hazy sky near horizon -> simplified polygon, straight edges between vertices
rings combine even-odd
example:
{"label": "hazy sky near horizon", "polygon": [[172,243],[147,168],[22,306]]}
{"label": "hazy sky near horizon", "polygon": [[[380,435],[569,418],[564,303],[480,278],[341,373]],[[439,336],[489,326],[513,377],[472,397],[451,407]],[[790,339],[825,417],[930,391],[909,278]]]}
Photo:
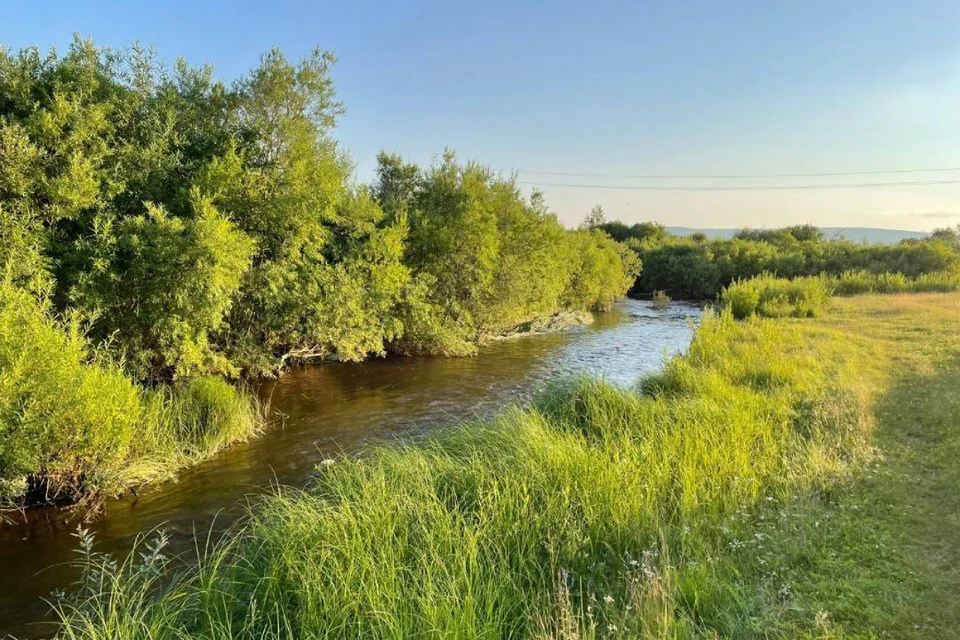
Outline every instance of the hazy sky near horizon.
{"label": "hazy sky near horizon", "polygon": [[[960,172],[828,177],[651,180],[534,174],[529,171],[605,174],[785,174],[960,167],[960,1],[895,1],[617,2],[551,1],[470,3],[443,1],[264,2],[257,0],[166,2],[49,1],[42,4],[11,2],[3,6],[0,43],[14,49],[29,45],[66,47],[75,31],[103,45],[122,46],[136,40],[155,47],[162,59],[214,64],[218,76],[232,80],[256,65],[261,52],[276,44],[294,58],[317,46],[334,51],[340,59],[333,76],[347,111],[335,134],[356,160],[358,180],[371,180],[378,150],[398,151],[409,159],[428,163],[447,146],[526,182],[605,185],[722,186],[845,184],[927,180],[960,180]],[[825,190],[728,191],[654,191],[543,185],[548,203],[568,225],[577,223],[594,204],[602,204],[609,218],[701,227],[770,226],[806,222],[827,226],[868,226],[924,230],[960,223],[960,184]]]}

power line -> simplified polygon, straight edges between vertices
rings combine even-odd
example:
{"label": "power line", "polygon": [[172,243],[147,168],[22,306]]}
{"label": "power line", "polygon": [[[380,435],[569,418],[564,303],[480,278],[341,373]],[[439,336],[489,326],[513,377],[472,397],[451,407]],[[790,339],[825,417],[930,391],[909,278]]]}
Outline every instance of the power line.
{"label": "power line", "polygon": [[902,186],[922,186],[960,184],[960,179],[950,179],[952,180],[900,181],[866,183],[838,184],[775,185],[725,186],[666,186],[644,185],[606,185],[540,182],[532,181],[517,181],[517,184],[547,187],[561,187],[595,189],[620,190],[665,191],[775,191],[798,190],[839,189],[851,189]]}
{"label": "power line", "polygon": [[534,175],[546,175],[570,177],[611,178],[662,179],[712,179],[773,178],[822,177],[907,174],[916,173],[951,172],[960,171],[960,167],[951,167],[947,168],[921,168],[871,171],[842,171],[799,173],[744,174],[610,174],[546,171],[542,171],[518,169],[516,173]]}

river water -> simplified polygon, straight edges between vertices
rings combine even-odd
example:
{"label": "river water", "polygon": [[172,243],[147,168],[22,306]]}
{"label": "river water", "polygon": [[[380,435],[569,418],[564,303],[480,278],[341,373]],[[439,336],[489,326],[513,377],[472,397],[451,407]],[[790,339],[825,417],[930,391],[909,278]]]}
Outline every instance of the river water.
{"label": "river water", "polygon": [[[611,312],[597,314],[595,323],[561,333],[529,336],[493,343],[471,358],[391,357],[358,363],[339,363],[297,368],[278,381],[263,384],[259,392],[269,403],[279,424],[257,439],[231,447],[215,457],[179,474],[178,479],[108,503],[102,518],[90,525],[101,551],[122,552],[130,548],[137,535],[160,526],[170,533],[175,549],[192,549],[195,531],[205,536],[214,522],[220,528],[242,516],[249,497],[277,485],[303,485],[320,459],[354,452],[366,443],[425,433],[429,430],[493,412],[507,403],[523,400],[548,381],[583,372],[598,375],[625,387],[661,367],[665,358],[688,347],[700,309],[679,303],[659,311],[649,302],[624,300]],[[77,576],[68,563],[75,557],[77,521],[63,510],[45,508],[31,511],[14,524],[0,525],[0,636],[37,637],[49,633],[51,626],[40,623],[48,608],[44,601],[54,590],[67,589]]]}

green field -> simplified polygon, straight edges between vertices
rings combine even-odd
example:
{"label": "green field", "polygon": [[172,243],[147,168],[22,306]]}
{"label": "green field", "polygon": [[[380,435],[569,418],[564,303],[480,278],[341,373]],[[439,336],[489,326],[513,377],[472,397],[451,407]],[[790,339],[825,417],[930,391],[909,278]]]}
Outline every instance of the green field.
{"label": "green field", "polygon": [[960,637],[960,538],[958,519],[960,294],[916,294],[838,299],[817,319],[705,319],[688,354],[669,363],[663,374],[642,382],[634,394],[586,378],[559,384],[528,407],[510,409],[492,423],[463,426],[418,445],[376,449],[364,457],[323,466],[317,484],[306,492],[281,490],[257,504],[242,527],[204,552],[200,566],[181,572],[164,555],[161,535],[116,569],[91,551],[81,595],[61,602],[62,638],[285,637],[389,638],[800,637]]}

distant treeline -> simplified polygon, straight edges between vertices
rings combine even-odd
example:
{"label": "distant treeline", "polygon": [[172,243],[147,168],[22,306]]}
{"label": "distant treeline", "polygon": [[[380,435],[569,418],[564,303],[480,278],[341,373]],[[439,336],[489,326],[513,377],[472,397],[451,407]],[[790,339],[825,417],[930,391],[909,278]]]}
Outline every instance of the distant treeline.
{"label": "distant treeline", "polygon": [[745,229],[737,233],[734,238],[709,240],[702,234],[685,237],[669,235],[661,225],[647,222],[628,226],[619,222],[607,222],[595,214],[589,224],[632,248],[644,265],[632,291],[638,295],[650,295],[659,289],[674,297],[693,299],[712,299],[734,281],[754,277],[765,273],[787,278],[822,275],[839,276],[847,272],[864,272],[872,274],[899,274],[911,278],[933,273],[956,272],[960,267],[960,237],[955,229],[940,229],[924,239],[908,239],[894,245],[858,243],[842,239],[829,239],[816,227],[805,225],[769,230]]}
{"label": "distant treeline", "polygon": [[[382,154],[375,185],[355,184],[350,159],[331,134],[342,109],[329,74],[334,56],[319,50],[295,63],[274,49],[246,76],[229,84],[215,78],[211,69],[178,62],[170,69],[141,47],[110,51],[78,38],[65,54],[0,50],[0,497],[23,493],[28,477],[59,477],[58,485],[103,484],[103,472],[143,458],[142,424],[162,425],[169,439],[203,438],[196,420],[179,421],[157,407],[168,400],[135,385],[171,382],[225,409],[187,413],[224,420],[235,400],[221,386],[190,386],[198,376],[274,373],[288,361],[307,359],[356,360],[385,352],[467,354],[490,337],[565,310],[605,309],[627,290],[640,268],[635,254],[597,230],[566,231],[538,195],[524,199],[513,181],[449,154],[427,169]],[[223,428],[226,440],[240,435]]]}

